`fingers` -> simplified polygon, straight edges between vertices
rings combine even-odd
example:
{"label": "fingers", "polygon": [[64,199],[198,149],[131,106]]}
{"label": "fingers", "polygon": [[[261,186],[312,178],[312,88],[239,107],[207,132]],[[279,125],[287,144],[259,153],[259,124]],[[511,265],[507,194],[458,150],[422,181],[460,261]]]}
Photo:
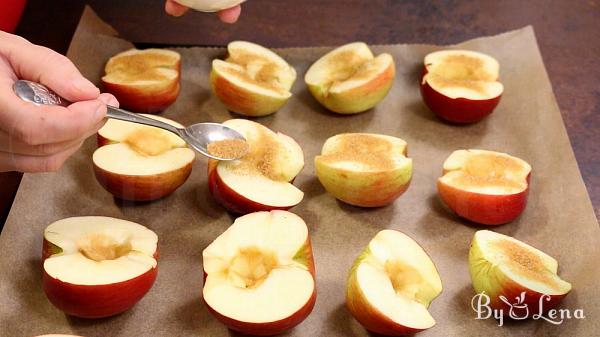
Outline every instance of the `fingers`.
{"label": "fingers", "polygon": [[169,14],[177,17],[181,16],[187,12],[189,8],[178,3],[172,0],[167,0],[165,3],[165,11]]}
{"label": "fingers", "polygon": [[[217,14],[220,20],[225,23],[235,23],[238,19],[240,15],[241,11],[241,6],[237,6],[219,11]],[[169,14],[178,17],[183,15],[187,12],[189,8],[176,2],[173,0],[166,0],[165,5],[165,11]]]}
{"label": "fingers", "polygon": [[63,142],[81,138],[88,134],[91,130],[95,132],[96,126],[106,117],[106,102],[119,105],[112,95],[104,94],[93,100],[77,102],[67,107],[41,105],[37,106],[31,103],[25,102],[16,97],[8,85],[0,85],[0,129],[9,134],[11,138],[29,145],[38,145]]}
{"label": "fingers", "polygon": [[3,33],[0,36],[0,52],[7,60],[18,78],[25,79],[41,83],[47,86],[68,100],[74,102],[78,101],[96,99],[100,93],[99,89],[89,81],[84,78],[72,62],[66,57],[48,48],[32,44],[25,40],[10,34]]}
{"label": "fingers", "polygon": [[39,156],[47,156],[57,154],[66,150],[85,140],[89,137],[96,134],[99,129],[104,125],[104,120],[96,125],[80,138],[61,142],[35,145],[31,145],[13,138],[4,131],[0,131],[0,152],[4,152],[13,153],[18,155]]}
{"label": "fingers", "polygon": [[217,14],[219,18],[222,22],[231,24],[236,22],[238,19],[241,13],[241,6],[237,5],[239,6],[237,6],[220,11]]}
{"label": "fingers", "polygon": [[29,172],[33,173],[42,172],[51,172],[59,170],[67,159],[80,148],[82,141],[72,146],[59,153],[47,156],[27,156],[4,152],[0,152],[0,172],[11,171]]}
{"label": "fingers", "polygon": [[107,105],[110,105],[118,108],[120,105],[116,97],[111,94],[107,93],[102,93],[98,98],[98,99]]}

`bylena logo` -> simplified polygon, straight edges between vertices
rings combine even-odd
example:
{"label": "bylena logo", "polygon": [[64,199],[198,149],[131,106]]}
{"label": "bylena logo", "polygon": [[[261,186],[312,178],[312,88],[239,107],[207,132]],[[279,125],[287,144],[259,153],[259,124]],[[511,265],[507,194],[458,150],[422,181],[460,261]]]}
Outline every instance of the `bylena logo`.
{"label": "bylena logo", "polygon": [[[514,302],[512,302],[504,296],[498,296],[508,309],[508,313],[503,309],[495,309],[490,306],[491,298],[483,292],[476,295],[472,298],[471,305],[476,314],[476,319],[480,320],[484,319],[495,318],[498,322],[498,326],[503,326],[504,321],[504,317],[508,317],[514,320],[523,320],[529,318],[536,320],[544,320],[552,324],[557,325],[562,324],[565,320],[572,319],[585,319],[585,317],[583,309],[569,310],[571,309],[556,309],[544,310],[544,304],[552,299],[549,295],[544,294],[540,297],[536,308],[530,308],[526,301],[526,292],[522,292],[519,296],[515,297]],[[530,316],[530,312],[536,313]]]}

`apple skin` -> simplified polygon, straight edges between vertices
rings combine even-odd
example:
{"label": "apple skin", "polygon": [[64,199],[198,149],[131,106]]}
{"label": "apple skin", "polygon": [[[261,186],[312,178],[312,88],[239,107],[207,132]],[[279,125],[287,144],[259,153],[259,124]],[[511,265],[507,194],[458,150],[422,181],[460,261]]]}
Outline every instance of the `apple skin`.
{"label": "apple skin", "polygon": [[[134,278],[126,281],[103,285],[77,285],[64,282],[52,277],[43,270],[42,285],[48,299],[54,306],[69,315],[84,318],[102,318],[112,316],[126,311],[138,302],[152,287],[156,279],[158,271],[158,263],[157,266]],[[58,247],[43,239],[42,270],[44,261],[50,256],[61,251]],[[158,247],[153,258],[158,259]]]}
{"label": "apple skin", "polygon": [[[210,313],[230,329],[244,334],[260,336],[269,336],[279,334],[296,326],[306,319],[312,311],[316,302],[317,291],[315,282],[314,290],[308,302],[301,308],[289,317],[274,322],[256,323],[243,322],[224,316],[212,309],[204,299],[203,300]],[[316,273],[310,237],[307,237],[307,241],[299,250],[293,259],[304,264],[313,277],[314,282],[316,279]],[[203,280],[204,284],[208,275],[204,271]]]}
{"label": "apple skin", "polygon": [[[476,122],[491,114],[499,103],[502,95],[492,98],[484,100],[473,100],[465,98],[451,98],[440,93],[432,88],[427,82],[423,82],[421,77],[420,91],[422,98],[427,107],[432,111],[440,118],[451,123],[462,124],[467,124]],[[423,78],[427,72],[425,68],[423,72]]]}
{"label": "apple skin", "polygon": [[[523,309],[519,310],[512,309],[517,317],[526,317],[530,317],[535,314],[542,314],[539,310],[539,303],[540,299],[543,294],[517,283],[507,276],[498,268],[493,268],[496,272],[493,276],[485,277],[479,274],[481,267],[475,262],[484,259],[483,254],[476,242],[472,242],[469,254],[469,269],[474,289],[478,293],[484,292],[490,299],[490,307],[494,309],[502,309],[504,315],[509,315],[510,307],[500,300],[499,296],[503,296],[512,303],[516,303],[516,298],[520,297],[521,293],[525,292],[525,299],[523,303],[528,309],[529,316],[525,315],[528,313]],[[544,313],[557,306],[568,293],[564,294],[550,295],[549,300],[544,299],[543,304]]]}
{"label": "apple skin", "polygon": [[101,186],[116,197],[120,199],[134,201],[150,201],[162,198],[172,193],[187,180],[192,170],[193,163],[190,163],[174,171],[159,174],[139,176],[116,174],[105,170],[99,167],[94,164],[94,172],[97,179]]}
{"label": "apple skin", "polygon": [[241,195],[225,184],[218,174],[216,168],[218,164],[218,161],[210,159],[208,163],[208,185],[210,193],[215,199],[215,200],[229,211],[233,213],[242,215],[254,212],[262,211],[281,210],[288,210],[296,205],[293,205],[287,207],[281,207],[265,205],[255,202]]}
{"label": "apple skin", "polygon": [[315,168],[317,177],[326,190],[336,198],[351,205],[362,207],[381,207],[390,204],[407,190],[412,179],[412,164],[407,174],[406,170],[402,168],[384,172],[356,172],[328,166],[315,159]]}
{"label": "apple skin", "polygon": [[389,336],[403,336],[415,334],[426,329],[416,329],[399,324],[390,319],[367,301],[366,297],[358,285],[358,282],[356,270],[363,260],[372,254],[368,245],[355,261],[352,267],[347,281],[346,298],[346,307],[352,315],[365,329],[378,334]]}
{"label": "apple skin", "polygon": [[130,85],[103,82],[104,89],[115,96],[119,102],[121,107],[128,110],[139,113],[146,113],[155,114],[161,112],[174,103],[178,96],[180,91],[179,76],[177,80],[165,87],[155,88],[151,89],[142,87],[137,87]]}
{"label": "apple skin", "polygon": [[385,98],[392,86],[395,75],[395,66],[393,61],[390,66],[378,76],[374,78],[370,81],[360,86],[341,93],[335,93],[327,92],[327,88],[318,85],[308,84],[309,90],[318,102],[331,111],[341,114],[354,114],[366,111],[372,108]]}
{"label": "apple skin", "polygon": [[216,97],[226,106],[228,110],[245,116],[256,117],[269,115],[277,111],[286,103],[289,98],[279,98],[271,97],[254,93],[229,81],[224,77],[220,75],[214,70],[211,70],[210,79],[212,90]]}
{"label": "apple skin", "polygon": [[503,195],[486,194],[467,191],[442,183],[438,180],[437,184],[439,196],[446,205],[454,212],[461,217],[480,224],[489,225],[501,225],[515,220],[526,208],[529,189],[529,175],[527,178],[527,188],[523,191],[518,193]]}

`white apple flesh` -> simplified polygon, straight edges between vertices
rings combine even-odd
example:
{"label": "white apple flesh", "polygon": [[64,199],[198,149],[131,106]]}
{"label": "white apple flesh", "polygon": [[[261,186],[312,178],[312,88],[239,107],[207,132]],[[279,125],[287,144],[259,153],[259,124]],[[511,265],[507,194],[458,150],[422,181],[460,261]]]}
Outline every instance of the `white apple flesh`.
{"label": "white apple flesh", "polygon": [[428,54],[424,59],[424,69],[421,81],[421,94],[426,105],[441,118],[449,122],[462,124],[476,122],[493,112],[499,102],[504,89],[502,84],[498,82],[499,72],[499,62],[487,54],[465,50],[443,50]]}
{"label": "white apple flesh", "polygon": [[311,93],[321,104],[331,111],[342,114],[352,114],[362,112],[372,108],[386,96],[392,86],[395,75],[395,65],[391,54],[383,53],[375,57],[367,45],[361,42],[356,42],[341,46],[331,51],[319,59],[310,67],[305,76],[305,81]]}
{"label": "white apple flesh", "polygon": [[347,133],[330,137],[324,144],[320,155],[315,157],[315,168],[317,177],[326,190],[336,198],[348,204],[363,207],[378,207],[388,205],[405,192],[409,185],[412,177],[412,159],[407,158],[407,143],[402,139],[386,135],[362,133]]}
{"label": "white apple flesh", "polygon": [[141,113],[157,113],[165,109],[175,101],[180,91],[180,70],[181,56],[176,52],[163,49],[147,49],[143,50],[131,49],[111,57],[105,67],[105,74],[102,78],[102,82],[106,91],[112,93],[118,100],[122,108]]}
{"label": "white apple flesh", "polygon": [[112,316],[129,309],[149,291],[157,276],[158,239],[155,233],[143,226],[132,222],[108,217],[94,216],[85,216],[62,219],[49,225],[44,231],[43,264],[43,288],[50,302],[69,315],[87,318],[98,318]]}
{"label": "white apple flesh", "polygon": [[305,319],[312,310],[316,300],[315,270],[308,229],[304,221],[295,214],[285,211],[272,211],[251,213],[241,217],[203,251],[203,267],[205,275],[203,298],[213,315],[233,330],[252,335],[274,335],[294,327]]}
{"label": "white apple flesh", "polygon": [[425,251],[412,239],[399,231],[391,230],[383,230],[378,233],[355,261],[350,273],[347,286],[346,301],[347,306],[352,315],[368,330],[380,334],[392,336],[402,336],[415,333],[432,327],[436,323],[427,309],[433,299],[442,292],[442,283],[435,266]]}
{"label": "white apple flesh", "polygon": [[296,77],[296,72],[285,60],[272,51],[259,45],[243,41],[235,41],[228,44],[228,56],[225,60],[213,59],[210,81],[213,93],[230,111],[247,116],[264,116],[275,112],[284,105],[292,95],[290,91]]}
{"label": "white apple flesh", "polygon": [[453,211],[460,216],[474,222],[487,225],[497,225],[507,223],[517,218],[525,210],[529,188],[529,178],[531,174],[531,166],[523,160],[504,153],[486,150],[471,149],[467,150],[456,150],[444,161],[443,176],[438,179],[438,192],[443,202]]}
{"label": "white apple flesh", "polygon": [[[123,121],[110,119],[98,132],[98,148],[93,155],[94,172],[100,184],[117,198],[136,201],[148,201],[161,198],[172,193],[187,180],[191,172],[195,154],[193,150],[189,149],[183,139],[167,131],[156,128]],[[159,120],[177,127],[182,127],[182,125],[166,118],[152,115],[144,116]]]}
{"label": "white apple flesh", "polygon": [[210,161],[208,171],[209,189],[216,200],[231,212],[242,214],[258,211],[265,211],[277,209],[288,209],[299,203],[303,197],[303,192],[294,186],[291,182],[302,169],[304,165],[303,151],[293,139],[280,133],[276,133],[258,123],[240,119],[234,119],[222,123],[241,133],[246,139],[250,151],[241,159],[230,161]]}
{"label": "white apple flesh", "polygon": [[[486,294],[490,299],[490,307],[500,310],[507,316],[512,311],[516,317],[530,317],[536,314],[543,314],[538,310],[542,308],[546,311],[557,306],[572,289],[571,284],[563,280],[557,275],[558,263],[555,259],[543,252],[525,243],[506,235],[487,230],[479,230],[474,235],[469,253],[469,268],[473,286],[476,292]],[[508,304],[518,304],[514,308]]]}

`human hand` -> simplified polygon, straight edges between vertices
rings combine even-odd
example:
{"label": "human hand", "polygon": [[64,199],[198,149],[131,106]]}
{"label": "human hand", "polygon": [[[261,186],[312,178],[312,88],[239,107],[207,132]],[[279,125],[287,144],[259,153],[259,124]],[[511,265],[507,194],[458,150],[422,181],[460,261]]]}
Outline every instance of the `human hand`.
{"label": "human hand", "polygon": [[[217,14],[220,20],[225,23],[235,23],[238,19],[240,15],[241,11],[241,6],[238,5],[230,8],[219,11]],[[168,14],[179,17],[186,13],[189,9],[189,8],[176,2],[175,0],[166,0],[165,5],[165,10]]]}
{"label": "human hand", "polygon": [[[6,171],[41,172],[58,170],[70,155],[78,149],[86,138],[94,134],[103,125],[106,114],[106,104],[118,105],[117,100],[111,94],[100,94],[99,89],[81,75],[75,66],[64,56],[44,47],[35,45],[20,37],[0,31],[0,172]],[[25,79],[44,84],[69,101],[75,102],[67,107],[44,105],[39,106],[23,101],[14,94],[12,87],[17,79]]]}

